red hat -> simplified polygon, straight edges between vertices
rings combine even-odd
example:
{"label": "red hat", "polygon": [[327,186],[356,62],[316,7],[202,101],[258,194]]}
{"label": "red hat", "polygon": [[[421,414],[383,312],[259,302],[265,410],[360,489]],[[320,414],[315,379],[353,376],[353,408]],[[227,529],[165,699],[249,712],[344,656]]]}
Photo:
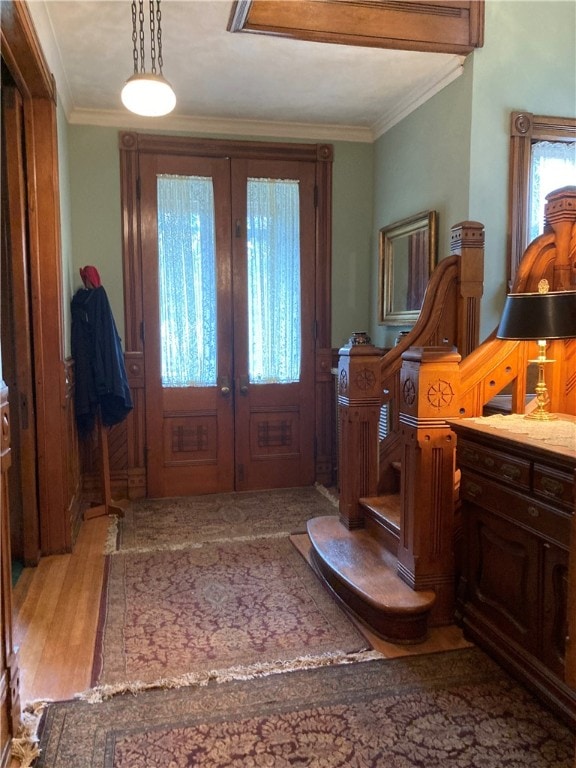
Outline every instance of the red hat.
{"label": "red hat", "polygon": [[80,268],[79,272],[82,280],[86,288],[95,288],[101,286],[101,282],[99,274],[97,269],[93,266],[85,266],[84,268]]}

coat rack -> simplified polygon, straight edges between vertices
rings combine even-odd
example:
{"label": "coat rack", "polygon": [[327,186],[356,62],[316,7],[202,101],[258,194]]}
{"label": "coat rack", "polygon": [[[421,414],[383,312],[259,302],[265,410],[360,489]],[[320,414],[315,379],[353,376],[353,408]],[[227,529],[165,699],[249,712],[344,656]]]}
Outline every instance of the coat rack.
{"label": "coat rack", "polygon": [[103,498],[103,503],[90,507],[84,511],[83,519],[85,520],[108,515],[116,515],[120,517],[124,516],[126,507],[129,505],[129,500],[124,499],[117,501],[113,500],[111,496],[111,489],[109,465],[109,452],[107,428],[102,423],[100,416],[98,416],[97,423],[97,428],[100,452],[100,471],[101,487]]}
{"label": "coat rack", "polygon": [[[107,515],[123,516],[129,501],[125,499],[118,501],[113,500],[111,494],[109,459],[108,427],[122,420],[133,407],[123,362],[119,338],[106,294],[102,286],[98,270],[92,265],[80,269],[80,276],[88,292],[77,291],[72,301],[72,347],[77,366],[76,391],[77,419],[82,418],[82,426],[87,432],[95,428],[98,436],[102,502],[94,504],[84,511],[84,520]],[[98,372],[100,387],[104,381],[105,400],[100,395],[96,406],[94,394],[97,390],[93,379],[94,373],[91,362],[95,354],[95,347],[103,353],[98,356]],[[79,395],[82,399],[79,407]]]}

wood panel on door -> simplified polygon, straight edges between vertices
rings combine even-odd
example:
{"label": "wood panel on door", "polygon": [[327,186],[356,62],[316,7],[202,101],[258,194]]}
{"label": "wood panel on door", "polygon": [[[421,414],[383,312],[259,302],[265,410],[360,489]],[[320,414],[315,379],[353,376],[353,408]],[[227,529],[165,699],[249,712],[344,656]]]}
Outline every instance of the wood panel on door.
{"label": "wood panel on door", "polygon": [[[161,496],[312,484],[314,477],[314,403],[315,225],[314,202],[315,171],[312,165],[295,161],[251,160],[154,155],[144,155],[140,166],[141,182],[143,298],[145,323],[146,423],[148,495]],[[183,233],[170,222],[181,213],[163,214],[158,189],[172,178],[183,184],[209,182],[213,191],[216,272],[214,291],[201,291],[207,316],[216,304],[213,321],[191,319],[207,342],[198,342],[193,355],[215,355],[215,370],[189,386],[179,379],[175,385],[166,369],[166,340],[174,332],[161,316],[159,286],[167,281],[157,264],[172,235],[180,239],[170,245],[178,259],[192,259],[182,273],[184,282],[192,282],[193,260],[205,259],[200,252],[209,236],[194,229]],[[251,258],[254,262],[255,240],[249,232],[247,188],[262,183],[266,189],[288,184],[296,198],[294,217],[297,242],[291,257],[295,258],[294,309],[274,305],[267,293],[267,278],[260,283],[249,277]],[[268,368],[266,374],[255,370],[253,350],[258,348],[265,333],[268,358],[282,348],[284,339],[283,311],[296,316],[297,372],[285,377]],[[182,237],[203,241],[193,258],[181,242]],[[266,241],[262,249],[270,260],[269,270],[274,270],[274,244]],[[260,302],[266,307],[264,328],[253,318]],[[265,230],[274,216],[252,213],[252,228],[266,217]],[[184,323],[178,337],[187,337],[191,329]],[[212,339],[216,340],[215,351],[208,352]]]}

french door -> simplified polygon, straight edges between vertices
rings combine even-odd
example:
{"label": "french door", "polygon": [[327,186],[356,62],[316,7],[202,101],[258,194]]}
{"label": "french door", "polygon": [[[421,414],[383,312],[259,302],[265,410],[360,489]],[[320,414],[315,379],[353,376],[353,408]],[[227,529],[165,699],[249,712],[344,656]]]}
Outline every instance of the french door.
{"label": "french door", "polygon": [[147,492],[150,497],[307,485],[314,481],[315,390],[315,165],[297,160],[274,160],[153,154],[140,156],[140,215],[143,293]]}

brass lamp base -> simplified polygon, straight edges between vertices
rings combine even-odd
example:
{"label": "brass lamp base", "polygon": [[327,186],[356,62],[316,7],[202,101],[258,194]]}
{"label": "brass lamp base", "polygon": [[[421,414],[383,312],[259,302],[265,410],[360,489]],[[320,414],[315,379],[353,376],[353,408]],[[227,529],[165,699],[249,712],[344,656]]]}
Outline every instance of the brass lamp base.
{"label": "brass lamp base", "polygon": [[539,410],[538,407],[535,411],[525,414],[524,418],[528,419],[544,421],[551,421],[559,418],[555,415],[546,410]]}
{"label": "brass lamp base", "polygon": [[544,364],[556,361],[546,358],[546,342],[539,341],[540,354],[538,358],[534,360],[529,360],[529,362],[536,362],[538,365],[538,379],[535,390],[537,405],[536,409],[529,413],[525,414],[525,418],[534,420],[549,421],[557,419],[557,416],[548,411],[550,400],[548,393],[544,375]]}

